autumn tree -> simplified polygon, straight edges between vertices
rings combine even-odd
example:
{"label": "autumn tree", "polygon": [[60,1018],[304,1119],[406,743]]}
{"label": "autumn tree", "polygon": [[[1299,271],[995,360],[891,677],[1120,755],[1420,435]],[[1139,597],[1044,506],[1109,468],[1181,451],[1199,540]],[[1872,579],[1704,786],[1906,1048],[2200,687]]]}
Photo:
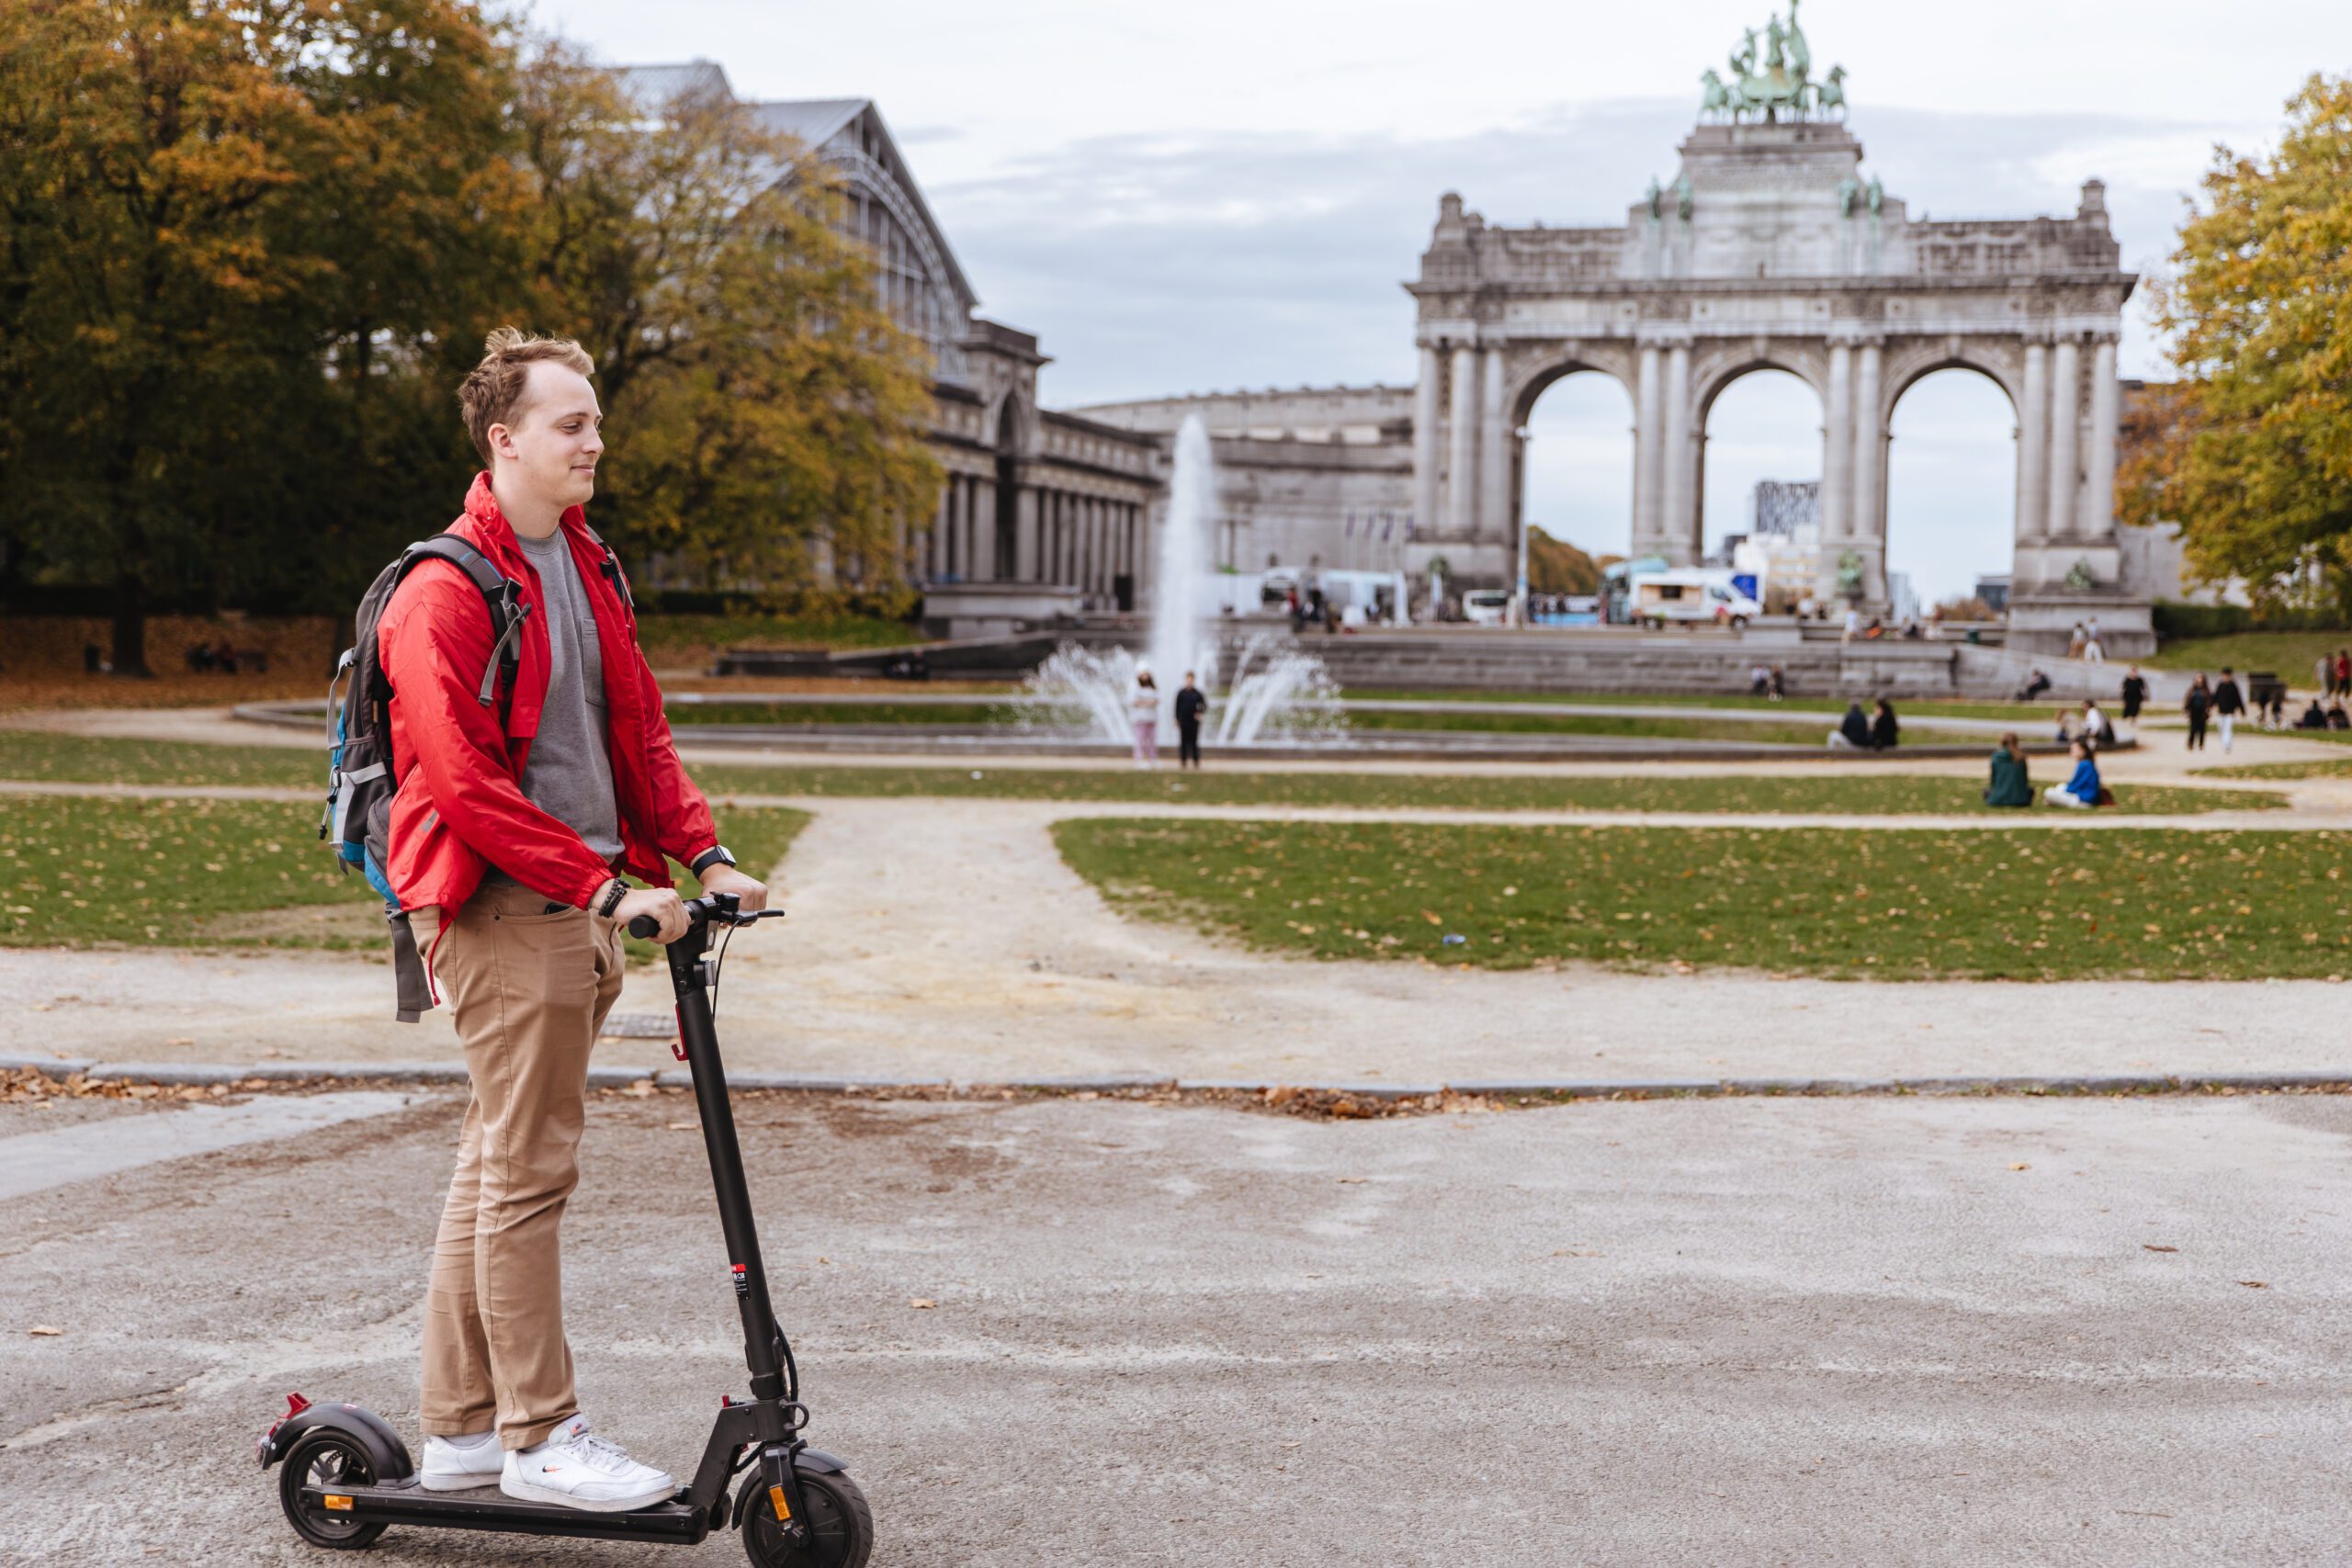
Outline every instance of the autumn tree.
{"label": "autumn tree", "polygon": [[2173,277],[2157,288],[2157,315],[2182,380],[2142,400],[2125,436],[2120,493],[2132,521],[2178,520],[2191,568],[2206,579],[2242,577],[2270,594],[2320,564],[2342,607],[2352,608],[2352,78],[2312,77],[2289,104],[2289,122],[2275,155],[2259,159],[2220,149],[2202,183],[2204,205],[2183,224]]}
{"label": "autumn tree", "polygon": [[0,530],[56,577],[112,587],[114,668],[143,674],[143,614],[159,594],[256,596],[283,587],[344,520],[367,512],[383,477],[370,395],[380,371],[426,354],[490,270],[472,243],[479,219],[503,208],[502,44],[470,6],[453,0],[8,0],[0,12],[0,360],[16,392],[0,416]]}
{"label": "autumn tree", "polygon": [[657,105],[628,102],[613,78],[560,46],[548,47],[525,72],[517,110],[534,195],[536,327],[578,337],[596,359],[609,443],[595,514],[599,530],[630,558],[659,558],[666,576],[711,587],[805,592],[834,564],[867,585],[896,581],[898,530],[930,514],[940,479],[923,440],[931,405],[922,348],[877,305],[868,254],[836,225],[839,197],[822,164],[728,97],[690,94]]}

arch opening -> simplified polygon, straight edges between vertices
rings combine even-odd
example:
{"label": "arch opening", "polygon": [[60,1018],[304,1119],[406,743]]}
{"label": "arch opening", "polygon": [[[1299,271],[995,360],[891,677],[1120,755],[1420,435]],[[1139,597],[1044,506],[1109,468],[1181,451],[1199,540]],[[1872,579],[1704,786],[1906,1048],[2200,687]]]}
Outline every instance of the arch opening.
{"label": "arch opening", "polygon": [[[1630,549],[1634,457],[1634,407],[1631,393],[1614,375],[1580,365],[1569,367],[1537,387],[1529,396],[1518,442],[1520,524],[1595,558],[1625,556]],[[1549,578],[1538,580],[1533,566],[1542,547],[1530,536],[1531,581],[1541,592]]]}
{"label": "arch opening", "polygon": [[[1824,470],[1826,412],[1821,399],[1808,380],[1770,364],[1742,370],[1718,387],[1699,413],[1699,558],[1731,566],[1736,540],[1747,538],[1762,550],[1764,536],[1786,536],[1787,545],[1772,554],[1792,560],[1819,547],[1819,483]],[[1768,611],[1786,611],[1814,592],[1815,582],[1792,580],[1785,567],[1758,583]]]}
{"label": "arch opening", "polygon": [[1907,383],[1897,395],[1888,423],[1886,558],[1890,607],[1895,615],[1923,615],[1940,604],[1973,616],[1979,580],[1992,577],[2005,586],[2012,567],[2016,537],[2017,415],[2007,393],[1989,375],[1972,367],[1944,365]]}

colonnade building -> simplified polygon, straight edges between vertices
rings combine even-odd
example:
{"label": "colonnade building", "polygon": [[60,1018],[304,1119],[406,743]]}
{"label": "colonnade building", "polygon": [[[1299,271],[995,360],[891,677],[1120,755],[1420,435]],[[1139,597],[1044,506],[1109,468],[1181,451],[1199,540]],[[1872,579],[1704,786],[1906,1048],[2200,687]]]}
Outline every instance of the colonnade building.
{"label": "colonnade building", "polygon": [[873,257],[879,301],[931,354],[933,409],[928,443],[947,473],[932,515],[901,521],[899,540],[902,575],[926,589],[926,618],[978,624],[1133,604],[1148,571],[1150,508],[1166,485],[1163,445],[1146,434],[1040,406],[1038,373],[1049,361],[1034,335],[978,315],[978,299],[876,104],[864,97],[750,102],[738,98],[721,67],[707,60],[681,65],[625,68],[617,73],[625,92],[639,103],[666,104],[684,95],[708,95],[743,106],[763,128],[793,137],[827,168],[845,197],[840,222]]}

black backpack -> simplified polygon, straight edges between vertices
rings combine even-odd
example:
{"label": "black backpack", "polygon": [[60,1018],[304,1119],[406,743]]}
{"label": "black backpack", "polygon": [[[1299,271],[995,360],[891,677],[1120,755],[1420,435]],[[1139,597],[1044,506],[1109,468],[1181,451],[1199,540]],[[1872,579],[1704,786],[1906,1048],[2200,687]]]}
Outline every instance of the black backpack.
{"label": "black backpack", "polygon": [[[387,876],[390,812],[398,782],[390,776],[392,754],[388,707],[393,692],[379,660],[378,620],[395,590],[415,566],[436,558],[459,567],[480,589],[491,616],[494,643],[477,696],[485,708],[494,704],[503,674],[510,694],[519,657],[519,633],[530,607],[519,602],[519,585],[460,536],[446,533],[413,544],[382,570],[364,595],[356,616],[356,643],[340,656],[327,698],[330,762],[326,804],[318,836],[330,842],[345,874],[358,870],[383,900],[393,949],[398,1021],[413,1022],[435,1003],[406,911],[401,909]],[[334,690],[347,673],[351,682],[339,706]]]}

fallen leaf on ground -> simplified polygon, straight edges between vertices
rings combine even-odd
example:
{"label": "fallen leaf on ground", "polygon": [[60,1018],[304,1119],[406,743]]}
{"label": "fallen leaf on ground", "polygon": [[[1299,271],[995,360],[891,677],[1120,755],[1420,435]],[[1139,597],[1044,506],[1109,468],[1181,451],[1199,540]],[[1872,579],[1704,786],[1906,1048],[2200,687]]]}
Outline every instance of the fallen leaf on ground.
{"label": "fallen leaf on ground", "polygon": [[2029,1162],[2010,1162],[2007,1168],[2014,1172],[2030,1170],[2031,1168]]}
{"label": "fallen leaf on ground", "polygon": [[2237,1281],[2241,1286],[2253,1289],[2267,1289],[2267,1281],[2253,1280],[2242,1280]]}
{"label": "fallen leaf on ground", "polygon": [[58,1327],[43,1325],[36,1325],[28,1331],[29,1337],[62,1337],[65,1331]]}
{"label": "fallen leaf on ground", "polygon": [[937,1306],[935,1301],[925,1298],[910,1298],[910,1308],[921,1310],[933,1309]]}
{"label": "fallen leaf on ground", "polygon": [[2142,1244],[2144,1250],[2155,1253],[2177,1253],[2178,1248],[2173,1246],[2154,1244]]}
{"label": "fallen leaf on ground", "polygon": [[1338,1184],[1363,1184],[1368,1179],[1361,1177],[1346,1177],[1337,1179]]}
{"label": "fallen leaf on ground", "polygon": [[666,1130],[695,1130],[698,1124],[692,1122],[673,1122],[666,1123]]}

